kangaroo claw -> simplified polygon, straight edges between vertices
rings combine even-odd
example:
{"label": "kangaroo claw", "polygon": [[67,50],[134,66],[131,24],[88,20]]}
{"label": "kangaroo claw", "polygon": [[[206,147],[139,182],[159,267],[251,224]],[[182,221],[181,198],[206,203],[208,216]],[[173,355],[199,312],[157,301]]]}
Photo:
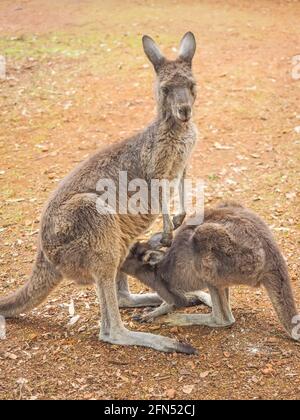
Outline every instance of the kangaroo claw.
{"label": "kangaroo claw", "polygon": [[178,347],[177,352],[182,353],[188,354],[191,355],[197,355],[199,354],[197,350],[189,344],[185,343],[180,341],[179,343],[178,341]]}
{"label": "kangaroo claw", "polygon": [[148,315],[136,315],[131,318],[136,322],[143,323],[147,323],[152,321],[153,319],[146,316]]}

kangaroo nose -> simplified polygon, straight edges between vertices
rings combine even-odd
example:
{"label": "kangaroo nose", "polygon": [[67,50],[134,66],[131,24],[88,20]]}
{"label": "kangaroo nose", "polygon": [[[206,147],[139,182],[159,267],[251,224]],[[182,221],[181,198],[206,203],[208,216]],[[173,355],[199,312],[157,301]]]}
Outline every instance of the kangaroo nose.
{"label": "kangaroo nose", "polygon": [[186,122],[191,118],[192,112],[191,107],[188,105],[183,105],[178,108],[178,118],[183,121]]}

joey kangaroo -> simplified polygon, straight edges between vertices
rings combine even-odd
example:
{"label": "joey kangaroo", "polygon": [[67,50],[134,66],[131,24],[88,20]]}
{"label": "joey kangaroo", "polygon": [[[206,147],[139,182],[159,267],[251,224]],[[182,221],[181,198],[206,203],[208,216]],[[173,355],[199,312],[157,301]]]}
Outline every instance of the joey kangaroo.
{"label": "joey kangaroo", "polygon": [[232,325],[235,321],[231,311],[229,289],[233,285],[244,285],[256,287],[263,285],[268,293],[278,317],[289,336],[299,341],[295,331],[296,326],[293,322],[293,318],[298,314],[295,304],[286,263],[270,230],[260,217],[249,210],[233,202],[228,202],[214,209],[209,209],[205,211],[203,224],[196,226],[183,225],[179,230],[168,252],[161,250],[155,250],[158,246],[156,234],[148,243],[137,243],[131,250],[122,268],[126,273],[136,277],[145,284],[156,290],[165,301],[158,309],[140,317],[139,321],[149,321],[160,315],[164,315],[170,312],[177,306],[186,306],[186,292],[208,288],[211,296],[211,302],[209,296],[202,291],[201,300],[212,306],[212,313],[208,315],[200,314],[173,314],[166,318],[166,322],[175,325],[204,325],[212,327],[223,327]]}
{"label": "joey kangaroo", "polygon": [[[143,45],[145,53],[154,67],[156,74],[157,116],[154,122],[141,133],[125,141],[97,153],[82,163],[65,178],[50,199],[45,208],[42,216],[37,257],[30,280],[16,293],[0,299],[0,314],[5,317],[13,317],[30,310],[40,304],[57,285],[66,277],[80,284],[95,284],[102,312],[100,340],[113,344],[145,346],[161,351],[193,353],[194,349],[189,345],[167,338],[150,334],[129,331],[123,325],[119,311],[119,306],[158,306],[162,301],[156,294],[130,295],[126,276],[120,272],[120,267],[127,255],[131,244],[152,225],[157,216],[150,214],[110,214],[97,211],[96,204],[99,194],[96,189],[97,182],[101,179],[111,179],[118,187],[119,171],[127,171],[129,181],[137,178],[146,180],[149,186],[152,179],[180,179],[183,175],[196,140],[196,129],[192,121],[192,111],[196,96],[196,83],[192,73],[192,60],[195,54],[196,44],[194,35],[188,32],[181,41],[178,58],[174,61],[166,60],[153,40],[147,36],[143,36]],[[164,242],[170,241],[173,224],[169,216],[164,215]],[[178,219],[184,218],[184,213]]]}

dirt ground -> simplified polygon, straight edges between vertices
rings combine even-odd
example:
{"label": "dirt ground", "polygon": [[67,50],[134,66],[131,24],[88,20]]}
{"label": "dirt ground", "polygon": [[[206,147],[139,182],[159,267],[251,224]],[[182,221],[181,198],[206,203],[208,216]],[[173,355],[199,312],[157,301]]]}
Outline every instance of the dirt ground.
{"label": "dirt ground", "polygon": [[[294,129],[300,125],[300,81],[292,77],[292,58],[300,53],[300,1],[226,0],[153,0],[149,2],[138,0],[2,0],[0,4],[0,54],[7,58],[7,79],[0,82],[0,192],[0,294],[4,295],[24,283],[29,275],[34,257],[41,210],[50,193],[71,168],[97,149],[131,135],[149,123],[154,115],[153,72],[142,52],[141,35],[147,33],[153,36],[170,56],[174,56],[179,38],[189,29],[196,33],[198,48],[194,67],[199,86],[195,120],[199,128],[199,141],[190,165],[190,176],[204,178],[206,185],[206,204],[213,204],[224,198],[239,200],[261,214],[272,228],[287,259],[296,298],[300,306],[299,274],[300,264],[299,163],[300,134]],[[130,319],[140,310],[122,310],[122,318],[129,328],[158,333],[188,341],[199,350],[199,356],[168,355],[141,348],[123,348],[98,342],[99,309],[93,289],[79,289],[67,282],[54,292],[43,306],[18,320],[7,322],[7,340],[0,341],[0,399],[15,399],[180,399],[294,399],[300,397],[300,347],[287,339],[275,316],[264,291],[236,288],[233,292],[233,309],[237,322],[231,329],[215,330],[203,327],[173,328],[158,324],[141,326]],[[68,326],[72,312],[71,300],[80,319],[72,326]],[[131,280],[132,290],[146,290],[136,281]],[[189,311],[204,311],[200,306]]]}

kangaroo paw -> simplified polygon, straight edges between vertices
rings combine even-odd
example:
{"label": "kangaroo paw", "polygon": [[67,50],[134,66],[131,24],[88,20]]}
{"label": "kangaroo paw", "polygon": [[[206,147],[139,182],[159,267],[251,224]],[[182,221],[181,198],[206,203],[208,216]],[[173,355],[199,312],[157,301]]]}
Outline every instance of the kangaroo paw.
{"label": "kangaroo paw", "polygon": [[161,244],[165,246],[166,247],[171,247],[173,240],[173,233],[171,232],[169,233],[163,233],[162,235]]}
{"label": "kangaroo paw", "polygon": [[174,216],[173,220],[174,230],[178,229],[183,223],[186,216],[186,213],[183,213],[179,214],[175,216]]}

